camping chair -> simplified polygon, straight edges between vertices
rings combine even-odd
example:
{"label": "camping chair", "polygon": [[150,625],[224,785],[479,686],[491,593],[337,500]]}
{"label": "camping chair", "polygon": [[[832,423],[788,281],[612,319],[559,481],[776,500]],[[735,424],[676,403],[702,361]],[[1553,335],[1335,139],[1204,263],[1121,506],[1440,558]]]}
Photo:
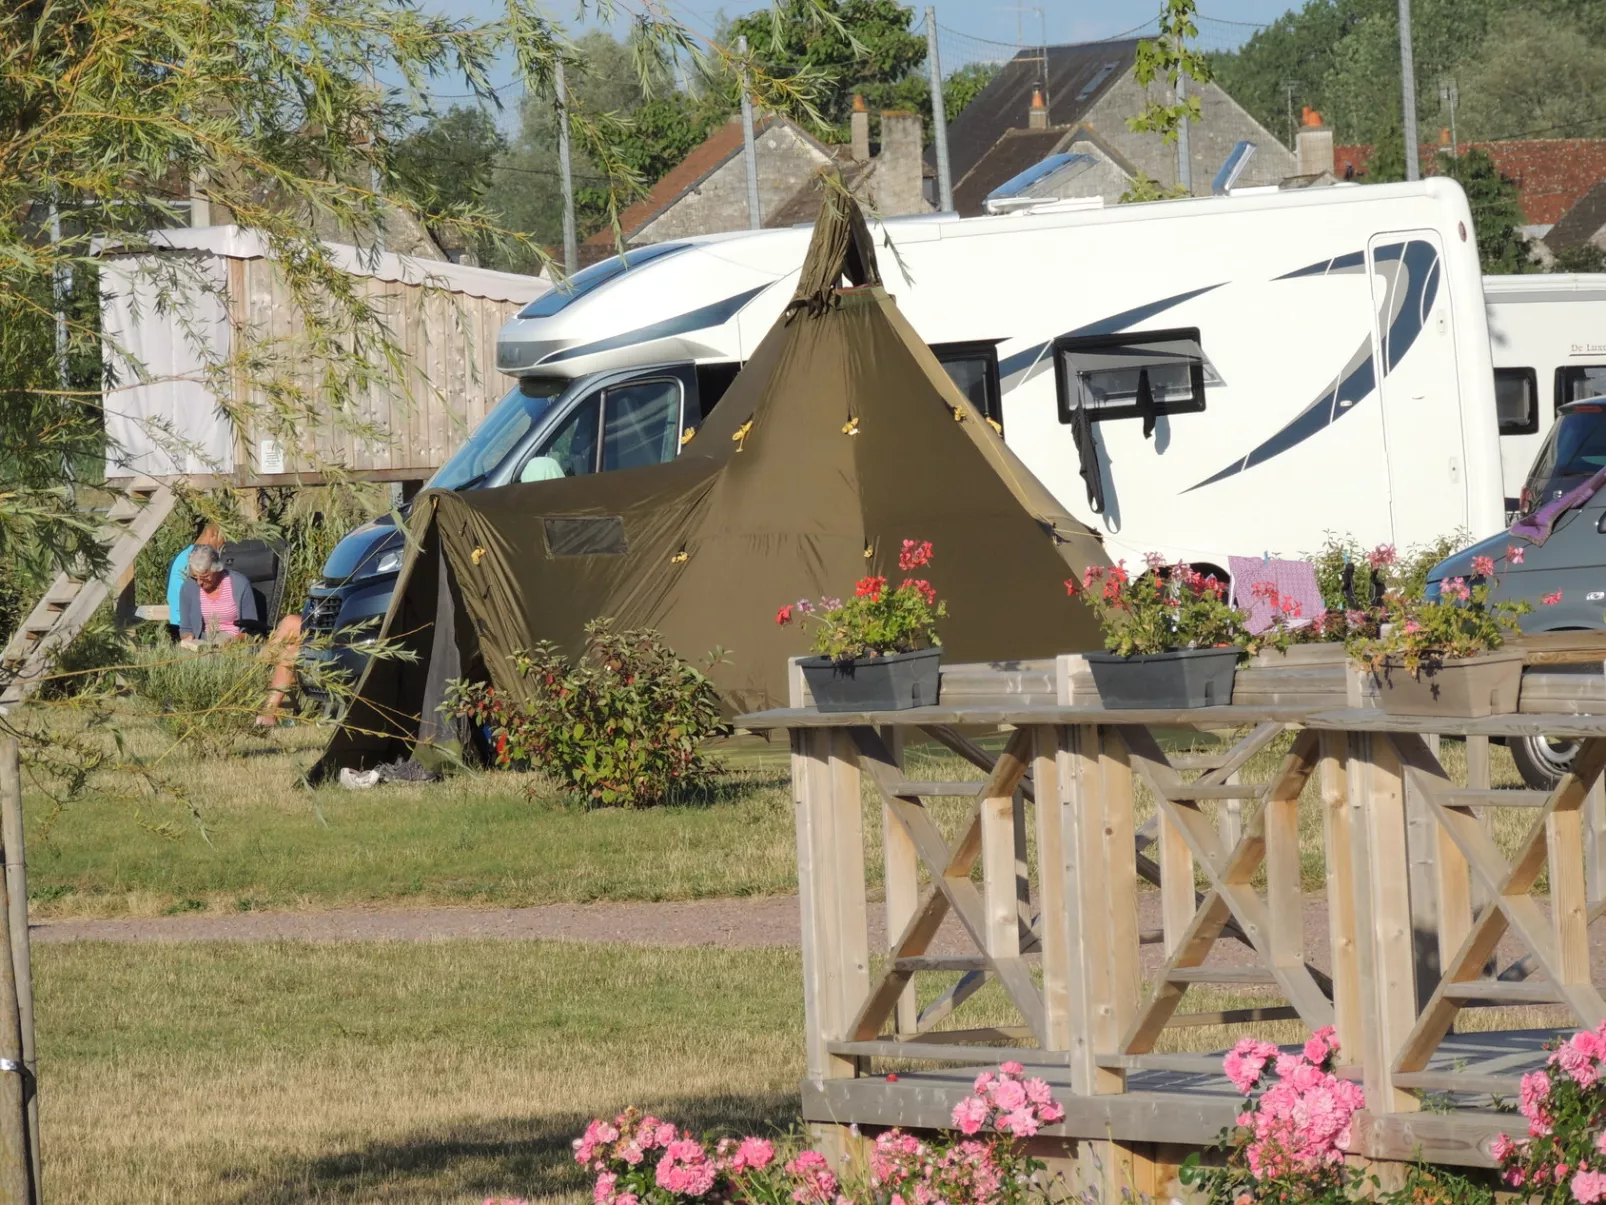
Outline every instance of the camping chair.
{"label": "camping chair", "polygon": [[261,622],[260,627],[252,630],[251,635],[265,636],[272,632],[280,617],[287,574],[286,547],[282,541],[245,540],[225,544],[222,553],[225,568],[239,572],[247,578],[255,595]]}

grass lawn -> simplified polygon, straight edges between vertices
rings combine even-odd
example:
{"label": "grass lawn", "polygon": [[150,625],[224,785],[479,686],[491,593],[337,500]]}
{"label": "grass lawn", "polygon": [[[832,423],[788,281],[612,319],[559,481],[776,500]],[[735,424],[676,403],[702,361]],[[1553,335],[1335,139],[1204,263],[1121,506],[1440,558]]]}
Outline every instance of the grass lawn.
{"label": "grass lawn", "polygon": [[589,1117],[634,1102],[695,1128],[747,1127],[766,1132],[793,1124],[801,1065],[802,1000],[797,955],[789,951],[670,950],[545,943],[48,945],[35,949],[46,1186],[50,1199],[89,1205],[288,1205],[303,1202],[457,1205],[500,1195],[590,1200],[567,1147]]}
{"label": "grass lawn", "polygon": [[[582,809],[531,775],[500,772],[467,773],[440,784],[395,784],[357,793],[332,786],[313,791],[296,785],[321,748],[327,730],[308,725],[244,739],[229,755],[206,757],[160,733],[147,714],[130,707],[119,732],[126,748],[143,763],[140,775],[126,765],[96,774],[83,795],[62,805],[36,789],[28,796],[30,887],[37,915],[50,917],[323,908],[338,905],[476,904],[506,906],[601,900],[669,900],[787,893],[795,890],[794,831],[785,747],[745,737],[720,750],[729,771],[719,784],[688,803],[636,811]],[[1321,807],[1314,778],[1301,803],[1301,848],[1307,890],[1322,890]],[[981,772],[933,745],[910,748],[907,773],[920,779],[979,778]],[[866,783],[866,864],[872,884],[880,880],[879,824],[873,789]],[[1244,768],[1245,782],[1271,778],[1292,736],[1288,734]],[[950,834],[969,810],[970,800],[947,798],[928,804]],[[1497,814],[1497,840],[1514,844],[1527,818],[1507,810]],[[1507,752],[1494,749],[1495,785],[1520,785]],[[1465,763],[1461,744],[1445,742],[1445,767],[1458,779]],[[1153,811],[1141,783],[1136,793],[1139,823]],[[147,785],[154,774],[168,790],[158,795]]]}

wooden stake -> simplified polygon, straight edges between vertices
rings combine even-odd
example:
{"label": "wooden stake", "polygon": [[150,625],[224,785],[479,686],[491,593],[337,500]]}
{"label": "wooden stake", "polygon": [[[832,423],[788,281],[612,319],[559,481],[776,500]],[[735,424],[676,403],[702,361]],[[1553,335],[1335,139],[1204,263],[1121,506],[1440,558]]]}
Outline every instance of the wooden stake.
{"label": "wooden stake", "polygon": [[16,989],[24,1079],[28,1145],[36,1205],[42,1198],[42,1176],[38,1109],[37,1070],[28,913],[28,900],[19,745],[14,737],[0,742],[0,847],[3,851],[7,905],[7,922]]}
{"label": "wooden stake", "polygon": [[[0,1201],[25,1205],[31,1201],[28,1146],[25,1119],[24,1082],[16,976],[9,925],[0,925]],[[15,765],[16,747],[14,741],[8,741],[0,759],[9,765]]]}

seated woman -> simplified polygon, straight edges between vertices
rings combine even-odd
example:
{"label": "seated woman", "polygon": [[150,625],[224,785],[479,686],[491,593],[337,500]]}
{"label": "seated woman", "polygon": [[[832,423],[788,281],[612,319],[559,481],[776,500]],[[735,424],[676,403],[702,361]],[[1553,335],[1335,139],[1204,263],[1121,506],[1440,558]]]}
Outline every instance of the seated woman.
{"label": "seated woman", "polygon": [[[219,549],[199,543],[190,553],[187,563],[190,576],[180,590],[179,626],[181,647],[198,648],[203,641],[228,642],[264,628],[251,583],[243,574],[226,568]],[[263,655],[275,663],[267,699],[255,722],[260,726],[276,726],[285,696],[295,682],[295,663],[301,636],[301,622],[299,614],[286,615],[273,631]]]}

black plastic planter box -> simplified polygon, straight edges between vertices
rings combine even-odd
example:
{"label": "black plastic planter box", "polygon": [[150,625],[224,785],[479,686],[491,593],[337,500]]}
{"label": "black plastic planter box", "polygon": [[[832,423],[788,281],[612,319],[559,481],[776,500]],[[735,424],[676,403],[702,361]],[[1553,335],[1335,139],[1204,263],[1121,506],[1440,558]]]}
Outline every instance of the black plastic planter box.
{"label": "black plastic planter box", "polygon": [[1183,709],[1230,704],[1236,668],[1242,649],[1232,647],[1170,651],[1165,653],[1125,657],[1107,653],[1089,653],[1085,655],[1103,706],[1110,709]]}
{"label": "black plastic planter box", "polygon": [[799,662],[817,709],[822,712],[888,711],[935,705],[938,700],[940,649],[929,649],[839,663],[825,657],[804,658]]}

